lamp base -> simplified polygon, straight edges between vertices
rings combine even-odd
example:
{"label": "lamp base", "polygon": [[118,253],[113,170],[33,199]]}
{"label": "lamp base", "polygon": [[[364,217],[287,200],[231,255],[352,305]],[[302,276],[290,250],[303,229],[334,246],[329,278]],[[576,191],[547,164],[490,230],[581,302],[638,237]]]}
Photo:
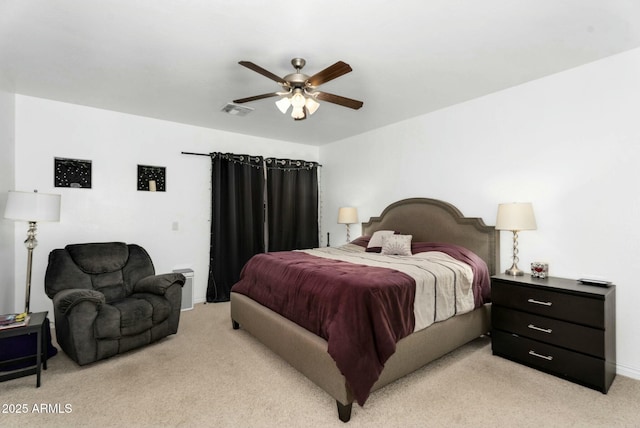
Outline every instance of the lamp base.
{"label": "lamp base", "polygon": [[524,274],[525,273],[516,266],[514,264],[513,266],[505,271],[505,274],[512,276],[523,276]]}
{"label": "lamp base", "polygon": [[517,263],[519,262],[518,253],[518,231],[513,229],[513,253],[512,266],[504,272],[511,276],[523,276],[524,272],[518,268]]}

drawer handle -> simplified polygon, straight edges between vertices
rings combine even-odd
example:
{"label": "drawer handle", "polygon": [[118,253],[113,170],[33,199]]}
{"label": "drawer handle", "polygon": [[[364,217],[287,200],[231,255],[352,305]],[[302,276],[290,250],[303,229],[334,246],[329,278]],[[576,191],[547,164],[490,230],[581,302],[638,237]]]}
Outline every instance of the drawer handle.
{"label": "drawer handle", "polygon": [[536,325],[530,324],[529,323],[528,328],[546,333],[550,334],[552,333],[552,329],[547,329],[535,326]]}
{"label": "drawer handle", "polygon": [[547,356],[539,354],[532,350],[530,350],[529,352],[529,356],[530,355],[540,358],[550,361],[554,359],[553,358],[552,356]]}
{"label": "drawer handle", "polygon": [[533,299],[528,299],[528,302],[540,305],[548,306],[552,306],[552,302],[546,302],[540,301]]}

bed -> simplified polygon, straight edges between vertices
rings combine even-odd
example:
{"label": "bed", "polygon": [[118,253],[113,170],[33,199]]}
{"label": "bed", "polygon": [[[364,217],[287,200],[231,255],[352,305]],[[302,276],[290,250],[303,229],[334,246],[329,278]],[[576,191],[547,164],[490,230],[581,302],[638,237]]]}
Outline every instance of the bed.
{"label": "bed", "polygon": [[[344,422],[350,421],[353,402],[362,403],[361,394],[356,397],[335,360],[329,353],[330,344],[325,339],[232,288],[230,309],[233,329],[241,327],[306,376],[336,400],[339,419]],[[478,218],[465,218],[457,208],[447,202],[425,198],[412,198],[396,202],[385,208],[379,217],[375,217],[362,224],[362,235],[371,237],[376,231],[392,230],[399,234],[412,235],[413,242],[428,242],[452,244],[470,250],[486,263],[489,275],[495,274],[498,263],[499,243],[496,230]],[[490,304],[487,298],[485,303],[461,314],[433,324],[421,330],[405,335],[394,344],[394,351],[384,363],[380,373],[368,392],[372,392],[418,369],[428,363],[490,331]]]}

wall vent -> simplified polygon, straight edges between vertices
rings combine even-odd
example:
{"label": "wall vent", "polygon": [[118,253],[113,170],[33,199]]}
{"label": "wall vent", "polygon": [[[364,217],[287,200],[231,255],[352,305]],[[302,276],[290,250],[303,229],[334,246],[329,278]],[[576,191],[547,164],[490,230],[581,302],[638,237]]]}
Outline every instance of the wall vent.
{"label": "wall vent", "polygon": [[182,288],[182,292],[181,311],[193,309],[194,305],[194,289],[193,291],[194,283],[193,285],[194,277],[194,271],[188,267],[184,269],[176,269],[172,271],[175,273],[182,273],[185,277],[185,283]]}
{"label": "wall vent", "polygon": [[240,116],[245,116],[254,110],[254,108],[243,106],[236,104],[232,103],[228,103],[220,110],[231,115]]}

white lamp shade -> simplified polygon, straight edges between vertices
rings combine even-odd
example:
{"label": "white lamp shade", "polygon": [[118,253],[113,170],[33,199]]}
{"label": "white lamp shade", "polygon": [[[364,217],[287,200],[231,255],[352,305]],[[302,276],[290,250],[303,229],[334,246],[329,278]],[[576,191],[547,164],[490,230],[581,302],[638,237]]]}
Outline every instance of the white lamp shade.
{"label": "white lamp shade", "polygon": [[284,114],[286,114],[286,113],[289,108],[291,104],[291,100],[287,97],[283,97],[278,101],[274,102],[279,110]]}
{"label": "white lamp shade", "polygon": [[50,194],[34,192],[27,192],[9,191],[4,217],[8,219],[38,222],[58,222],[60,219],[60,204],[61,196],[56,194]]}
{"label": "white lamp shade", "polygon": [[318,102],[313,99],[313,98],[310,97],[306,99],[305,105],[310,115],[312,115],[316,112],[320,105]]}
{"label": "white lamp shade", "polygon": [[534,215],[532,205],[531,203],[507,203],[503,204],[499,204],[495,228],[498,230],[508,230],[512,231],[533,230],[537,229],[536,221]]}
{"label": "white lamp shade", "polygon": [[294,106],[292,109],[291,117],[294,119],[299,120],[305,119],[306,115],[304,110],[302,107],[298,107]]}
{"label": "white lamp shade", "polygon": [[358,222],[357,208],[353,207],[340,207],[338,215],[338,224],[354,224]]}
{"label": "white lamp shade", "polygon": [[305,98],[302,92],[302,90],[298,89],[296,89],[293,94],[290,100],[291,101],[291,105],[295,108],[301,108],[305,106],[306,99]]}

